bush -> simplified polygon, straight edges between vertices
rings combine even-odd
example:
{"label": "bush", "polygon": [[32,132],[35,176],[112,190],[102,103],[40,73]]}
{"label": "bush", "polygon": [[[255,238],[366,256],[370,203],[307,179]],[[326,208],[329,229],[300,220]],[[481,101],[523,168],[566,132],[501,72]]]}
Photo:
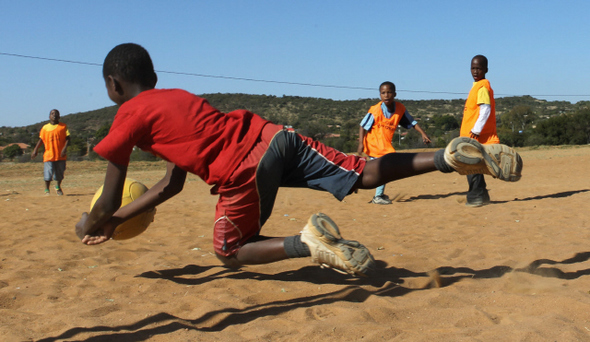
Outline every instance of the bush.
{"label": "bush", "polygon": [[12,161],[15,157],[23,155],[23,150],[18,145],[14,144],[9,146],[5,148],[2,152],[4,158],[8,158]]}
{"label": "bush", "polygon": [[138,148],[135,148],[131,154],[130,157],[130,161],[155,161],[160,160],[159,158],[148,152],[143,151]]}
{"label": "bush", "polygon": [[20,163],[24,163],[31,162],[31,154],[29,153],[24,153],[15,160]]}
{"label": "bush", "polygon": [[545,140],[543,136],[539,134],[532,134],[528,136],[525,142],[525,146],[538,146],[543,145],[545,144]]}

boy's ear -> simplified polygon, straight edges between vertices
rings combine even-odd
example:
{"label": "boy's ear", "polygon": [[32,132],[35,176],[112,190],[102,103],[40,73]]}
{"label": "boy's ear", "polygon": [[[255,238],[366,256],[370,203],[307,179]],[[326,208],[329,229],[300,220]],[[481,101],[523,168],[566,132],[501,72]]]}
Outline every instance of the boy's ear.
{"label": "boy's ear", "polygon": [[113,92],[118,94],[121,95],[123,94],[123,88],[121,83],[117,78],[117,77],[110,75],[108,75],[106,80],[106,84],[107,88]]}

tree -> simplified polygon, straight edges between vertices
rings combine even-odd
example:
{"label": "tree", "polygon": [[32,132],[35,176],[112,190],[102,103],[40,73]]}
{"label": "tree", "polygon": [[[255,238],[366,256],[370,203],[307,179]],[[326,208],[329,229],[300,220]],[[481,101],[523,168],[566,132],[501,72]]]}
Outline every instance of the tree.
{"label": "tree", "polygon": [[82,156],[86,154],[87,152],[87,144],[85,139],[79,136],[70,135],[70,142],[68,146],[68,156]]}
{"label": "tree", "polygon": [[110,128],[112,124],[104,124],[95,132],[94,137],[97,145],[109,132]]}
{"label": "tree", "polygon": [[534,133],[538,134],[544,138],[545,144],[550,145],[563,145],[568,144],[569,140],[567,134],[567,127],[569,119],[567,116],[563,115],[562,116],[558,116],[539,122],[534,131]]}
{"label": "tree", "polygon": [[590,109],[581,110],[572,116],[569,125],[568,134],[570,138],[569,143],[575,145],[590,144]]}
{"label": "tree", "polygon": [[17,156],[23,155],[23,151],[18,144],[14,144],[5,148],[2,152],[2,153],[5,158],[9,158],[11,160],[15,158]]}
{"label": "tree", "polygon": [[457,129],[460,127],[459,123],[455,117],[451,115],[441,115],[435,114],[430,121],[433,126],[434,126],[436,130],[439,130],[443,132],[451,131],[452,130]]}
{"label": "tree", "polygon": [[511,109],[508,113],[501,115],[500,119],[502,127],[506,128],[514,132],[523,132],[526,130],[527,126],[531,124],[535,121],[536,117],[530,106],[521,105],[517,105]]}

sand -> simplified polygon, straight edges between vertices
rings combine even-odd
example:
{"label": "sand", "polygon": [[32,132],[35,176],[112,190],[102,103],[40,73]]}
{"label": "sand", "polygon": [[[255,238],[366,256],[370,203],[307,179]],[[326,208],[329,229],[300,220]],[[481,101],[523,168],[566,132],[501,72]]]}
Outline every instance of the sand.
{"label": "sand", "polygon": [[[361,191],[338,203],[330,194],[304,189],[280,189],[273,215],[263,229],[265,235],[284,236],[297,234],[313,212],[324,212],[337,222],[345,238],[359,240],[371,250],[380,267],[371,278],[354,278],[311,264],[309,258],[288,260],[266,265],[250,266],[234,271],[221,267],[212,250],[212,223],[216,198],[199,178],[189,175],[183,192],[159,207],[154,222],[145,233],[131,240],[108,242],[98,246],[81,245],[74,232],[74,226],[104,179],[105,162],[69,162],[63,187],[66,196],[43,195],[42,164],[0,163],[0,341],[441,341],[590,341],[590,146],[577,147],[521,150],[525,165],[522,181],[509,183],[487,178],[492,204],[477,209],[464,206],[467,183],[464,176],[434,172],[388,184],[386,193],[399,200],[388,206],[368,204],[374,191]],[[161,178],[166,170],[162,162],[132,164],[128,175],[151,186]]]}

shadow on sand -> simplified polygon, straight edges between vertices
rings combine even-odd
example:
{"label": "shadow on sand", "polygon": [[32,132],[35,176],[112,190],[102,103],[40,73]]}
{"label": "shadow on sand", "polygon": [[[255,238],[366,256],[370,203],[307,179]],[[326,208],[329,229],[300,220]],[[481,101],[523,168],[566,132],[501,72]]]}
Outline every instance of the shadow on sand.
{"label": "shadow on sand", "polygon": [[[556,266],[582,263],[590,260],[590,252],[581,252],[568,259],[558,261],[547,259],[535,260],[525,267],[516,269],[506,266],[496,266],[486,269],[477,270],[467,267],[458,267],[442,266],[428,272],[416,272],[402,268],[389,267],[383,262],[379,262],[377,270],[368,278],[356,278],[320,269],[316,266],[309,266],[296,270],[287,271],[276,274],[266,274],[237,270],[230,270],[217,266],[206,266],[188,265],[183,268],[144,272],[136,277],[168,280],[184,286],[197,286],[220,278],[268,280],[291,282],[296,281],[309,282],[315,284],[329,284],[344,285],[341,289],[327,293],[285,300],[280,300],[248,306],[240,309],[229,307],[205,313],[200,317],[188,319],[179,317],[166,313],[158,313],[129,325],[82,327],[72,328],[55,337],[50,337],[39,340],[45,342],[63,340],[74,340],[75,336],[82,334],[96,334],[83,341],[143,341],[157,335],[164,335],[183,329],[213,332],[223,331],[228,326],[243,324],[265,317],[278,315],[295,309],[306,308],[338,302],[364,303],[370,296],[398,297],[414,291],[423,291],[438,287],[447,287],[465,278],[476,279],[499,278],[510,272],[523,272],[544,277],[551,277],[569,280],[590,274],[590,268],[569,272],[562,271]],[[423,288],[409,288],[403,286],[405,278],[427,278]],[[198,277],[215,269],[220,269],[216,273]]]}

